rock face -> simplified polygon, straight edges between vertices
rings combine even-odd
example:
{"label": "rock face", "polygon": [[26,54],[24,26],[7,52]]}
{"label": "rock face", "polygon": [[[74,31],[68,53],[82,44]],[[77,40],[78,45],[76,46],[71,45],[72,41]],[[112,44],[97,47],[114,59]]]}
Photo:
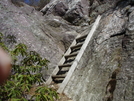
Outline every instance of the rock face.
{"label": "rock face", "polygon": [[94,21],[97,16],[97,15],[102,14],[113,9],[117,9],[115,8],[120,5],[120,6],[124,6],[129,4],[129,3],[133,4],[133,0],[127,0],[129,1],[123,0],[111,0],[113,1],[109,0],[61,0],[63,1],[59,0],[53,0],[42,9],[41,12],[43,12],[44,15],[56,15],[60,16],[67,21],[74,25],[77,25],[78,26],[82,24],[83,23],[90,23],[90,24],[94,22]]}
{"label": "rock face", "polygon": [[[64,54],[65,50],[72,41],[74,38],[78,33],[76,32],[78,28],[68,25],[68,23],[59,17],[49,16],[46,17],[42,16],[42,13],[35,10],[34,8],[27,5],[23,3],[21,3],[22,5],[20,6],[12,4],[9,0],[1,0],[0,3],[0,12],[1,10],[0,17],[0,32],[4,34],[5,37],[9,35],[14,35],[16,38],[17,43],[21,43],[20,42],[25,44],[28,46],[29,50],[34,50],[41,54],[42,57],[44,57],[50,61],[51,61],[49,65],[50,71],[50,73],[48,69],[47,72],[49,75],[53,71],[53,69],[57,64],[63,54]],[[68,38],[68,36],[72,36],[72,38]],[[10,43],[5,42],[8,44],[6,45],[10,45]]]}
{"label": "rock face", "polygon": [[129,5],[127,6],[118,6],[118,9],[115,9],[111,12],[104,13],[99,26],[96,32],[87,48],[83,61],[83,62],[79,63],[80,65],[78,66],[66,87],[65,86],[64,93],[74,100],[75,101],[133,101],[134,99],[134,69],[133,65],[134,65],[132,61],[134,61],[134,26],[133,27],[134,21],[134,11],[133,6]]}
{"label": "rock face", "polygon": [[46,6],[40,11],[44,13],[44,15],[50,15],[48,14],[58,15],[60,16],[67,21],[74,25],[79,25],[84,22],[87,22],[87,24],[89,20],[88,16],[89,12],[89,1],[87,0],[74,0],[76,1],[70,0],[64,0],[60,1],[58,0],[54,0],[54,1],[46,5]]}
{"label": "rock face", "polygon": [[[28,6],[24,4],[20,7],[17,7],[9,2],[8,0],[0,0],[0,11],[1,9],[0,18],[0,30],[5,36],[9,35],[13,35],[17,37],[17,42],[22,42],[26,44],[30,50],[34,50],[40,53],[44,57],[51,61],[50,67],[54,67],[58,62],[63,54],[70,44],[75,37],[77,35],[86,29],[88,25],[93,23],[97,15],[101,15],[102,17],[100,24],[88,46],[83,57],[83,60],[77,68],[73,74],[70,80],[64,90],[64,93],[75,101],[134,101],[134,53],[134,8],[133,4],[134,0],[53,0],[41,10],[43,12],[44,16],[39,12],[35,11],[34,8]],[[54,68],[50,68],[50,72],[46,71],[45,70],[46,74],[50,74]]]}

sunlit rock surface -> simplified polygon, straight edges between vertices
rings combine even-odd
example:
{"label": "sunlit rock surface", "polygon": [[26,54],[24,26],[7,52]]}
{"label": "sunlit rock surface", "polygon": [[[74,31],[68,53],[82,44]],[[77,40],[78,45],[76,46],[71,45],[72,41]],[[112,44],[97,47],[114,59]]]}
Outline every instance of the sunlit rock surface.
{"label": "sunlit rock surface", "polygon": [[117,9],[113,9],[110,13],[110,11],[103,14],[102,13],[102,18],[99,26],[95,33],[95,34],[87,48],[86,53],[87,55],[83,56],[83,58],[85,57],[78,66],[66,87],[65,86],[64,93],[74,100],[75,101],[133,101],[134,99],[134,95],[133,97],[134,91],[134,41],[134,28],[133,24],[134,18],[134,11],[133,6],[129,5],[127,6],[120,7]]}
{"label": "sunlit rock surface", "polygon": [[[54,16],[50,16],[44,17],[41,12],[37,11],[32,7],[28,6],[29,5],[24,4],[21,6],[20,7],[9,2],[9,0],[1,0],[0,3],[0,32],[4,34],[5,37],[9,35],[13,35],[16,37],[17,41],[17,43],[21,43],[19,42],[26,44],[30,50],[34,50],[41,54],[42,57],[44,57],[50,61],[49,68],[50,66],[50,73],[48,69],[47,72],[50,76],[50,74],[61,58],[61,56],[62,56],[69,45],[73,40],[78,33],[79,32],[76,32],[78,28],[75,27],[67,24],[69,23],[65,21],[62,18]],[[73,36],[70,38],[68,38],[68,36]],[[6,43],[9,45],[10,45],[10,43]]]}
{"label": "sunlit rock surface", "polygon": [[133,4],[134,0],[54,0],[47,5],[41,10],[43,14],[41,12],[37,12],[34,8],[24,4],[25,6],[17,7],[6,0],[0,0],[0,31],[6,36],[10,34],[17,36],[17,42],[22,42],[26,44],[30,50],[34,50],[40,53],[44,57],[50,60],[50,66],[50,70],[43,74],[50,74],[55,66],[61,58],[61,57],[68,48],[70,44],[73,40],[75,36],[86,30],[88,25],[92,24],[98,15],[102,16],[99,26],[95,33],[86,50],[82,60],[79,64],[68,83],[63,92],[74,101],[134,101],[134,38],[134,8]]}
{"label": "sunlit rock surface", "polygon": [[62,18],[74,25],[81,25],[79,24],[86,22],[87,24],[90,20],[88,16],[89,14],[89,0],[61,0],[63,1],[57,0],[53,0],[53,1],[46,5],[41,11],[41,13],[42,11],[44,15],[51,15],[49,14],[58,15],[62,17]]}

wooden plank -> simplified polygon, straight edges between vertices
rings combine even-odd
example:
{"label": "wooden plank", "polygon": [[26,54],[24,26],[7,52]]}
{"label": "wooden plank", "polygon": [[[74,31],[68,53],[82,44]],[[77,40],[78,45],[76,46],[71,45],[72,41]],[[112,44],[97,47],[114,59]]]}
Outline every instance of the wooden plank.
{"label": "wooden plank", "polygon": [[65,78],[67,76],[65,75],[52,75],[52,78]]}
{"label": "wooden plank", "polygon": [[65,58],[73,57],[77,55],[79,53],[77,52],[67,55],[65,55]]}
{"label": "wooden plank", "polygon": [[[59,81],[63,81],[65,79],[63,78],[54,78],[53,80],[54,82]],[[57,82],[57,84],[61,83],[62,82]]]}
{"label": "wooden plank", "polygon": [[46,85],[49,85],[52,81],[53,80],[51,76],[53,75],[56,75],[58,73],[59,69],[59,67],[57,65],[52,74],[48,79],[46,82]]}
{"label": "wooden plank", "polygon": [[72,48],[70,49],[74,49],[82,46],[84,44],[82,43],[78,44],[70,47]]}
{"label": "wooden plank", "polygon": [[77,38],[76,41],[76,42],[87,37],[87,33],[86,35],[83,35]]}
{"label": "wooden plank", "polygon": [[82,47],[81,48],[79,53],[76,57],[76,58],[73,63],[72,66],[71,66],[69,71],[66,77],[65,78],[57,91],[57,92],[61,94],[62,93],[64,89],[71,77],[74,71],[78,64],[78,63],[80,60],[85,50],[93,35],[99,24],[99,22],[101,18],[101,16],[99,15],[96,20],[93,26],[86,39]]}
{"label": "wooden plank", "polygon": [[67,64],[59,65],[59,68],[64,67],[69,67],[73,64],[69,63],[71,64]]}

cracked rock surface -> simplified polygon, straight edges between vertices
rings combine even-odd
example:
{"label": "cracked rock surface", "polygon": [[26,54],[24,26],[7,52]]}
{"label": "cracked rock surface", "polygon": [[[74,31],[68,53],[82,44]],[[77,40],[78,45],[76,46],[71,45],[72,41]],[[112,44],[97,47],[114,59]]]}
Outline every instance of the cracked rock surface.
{"label": "cracked rock surface", "polygon": [[[5,37],[9,35],[14,35],[16,38],[17,43],[23,43],[27,45],[29,50],[33,50],[36,51],[41,54],[41,56],[49,60],[50,61],[49,65],[49,69],[51,70],[44,70],[43,73],[45,76],[43,77],[47,77],[50,75],[54,68],[57,64],[66,50],[75,37],[75,36],[79,34],[79,32],[77,32],[78,28],[74,26],[69,25],[68,22],[57,16],[46,16],[48,17],[43,16],[41,12],[37,11],[32,7],[28,6],[29,5],[24,4],[20,7],[11,3],[10,0],[0,0],[0,32],[4,34],[4,38]],[[73,36],[70,38],[68,38],[68,36]],[[10,43],[8,43],[6,44],[10,46]]]}
{"label": "cracked rock surface", "polygon": [[75,70],[72,76],[64,90],[64,94],[65,94],[74,101],[134,101],[134,4],[134,0],[54,0],[44,7],[41,12],[37,12],[34,8],[27,5],[21,6],[23,7],[18,7],[12,4],[7,0],[0,0],[0,31],[6,36],[10,34],[16,36],[17,40],[17,44],[21,42],[27,44],[29,50],[34,50],[40,53],[44,57],[51,61],[49,65],[51,67],[49,71],[44,71],[45,77],[50,75],[54,68],[58,63],[62,56],[76,36],[86,30],[88,26],[92,24],[98,15],[102,16],[99,26],[91,40],[84,54],[83,58],[80,62],[78,66]]}
{"label": "cracked rock surface", "polygon": [[[100,22],[100,24],[87,48],[83,61],[78,66],[66,87],[65,86],[64,93],[74,100],[75,101],[133,101],[134,99],[134,63],[134,32],[133,28],[134,28],[133,24],[134,18],[134,11],[133,6],[129,5],[128,5],[121,8],[115,9],[111,12],[110,11],[102,14],[102,18]],[[84,64],[87,63],[86,65]]]}

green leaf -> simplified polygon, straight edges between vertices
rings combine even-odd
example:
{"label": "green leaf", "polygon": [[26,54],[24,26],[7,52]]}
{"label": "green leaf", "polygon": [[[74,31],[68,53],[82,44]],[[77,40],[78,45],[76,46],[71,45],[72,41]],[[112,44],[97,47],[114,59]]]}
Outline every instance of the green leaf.
{"label": "green leaf", "polygon": [[10,101],[21,101],[21,99],[11,98]]}
{"label": "green leaf", "polygon": [[[8,50],[10,54],[12,57],[13,62],[12,63],[12,74],[9,79],[5,84],[4,86],[0,86],[0,99],[5,99],[5,101],[10,99],[12,101],[27,101],[25,97],[30,90],[33,85],[37,83],[39,83],[39,85],[42,81],[42,76],[41,72],[42,68],[47,67],[49,61],[48,60],[41,57],[40,54],[34,51],[29,51],[28,52],[27,47],[25,44],[21,43],[15,46],[15,48],[11,50],[8,49],[6,45],[2,42],[3,38],[3,34],[1,32],[0,34],[0,45],[5,48],[4,49]],[[55,93],[55,91],[49,88],[45,87],[38,87],[36,91],[35,90],[35,95],[31,96],[34,97],[35,97],[36,101],[46,101],[53,100],[53,98],[57,98],[57,93]],[[9,35],[6,38],[8,39],[6,40],[13,41],[11,40],[16,38],[14,37]]]}

